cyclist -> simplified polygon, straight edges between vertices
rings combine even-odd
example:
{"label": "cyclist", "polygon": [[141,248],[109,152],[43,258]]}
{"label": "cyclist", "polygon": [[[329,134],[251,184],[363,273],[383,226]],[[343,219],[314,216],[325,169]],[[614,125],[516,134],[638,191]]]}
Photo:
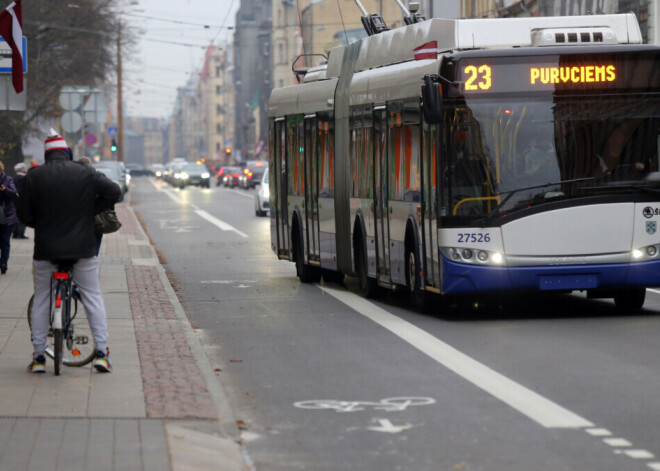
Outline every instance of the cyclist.
{"label": "cyclist", "polygon": [[35,240],[33,258],[34,301],[31,316],[32,340],[34,351],[33,359],[27,370],[31,372],[45,372],[45,351],[49,327],[51,279],[59,261],[74,261],[73,275],[81,295],[97,349],[93,365],[100,372],[112,372],[107,344],[108,338],[106,314],[98,276],[98,258],[94,255],[96,240],[93,225],[94,215],[110,208],[119,200],[121,193],[119,186],[91,167],[77,164],[72,161],[71,152],[65,140],[52,129],[45,142],[45,164],[32,169],[25,177],[18,205],[18,216],[23,223],[35,229]]}

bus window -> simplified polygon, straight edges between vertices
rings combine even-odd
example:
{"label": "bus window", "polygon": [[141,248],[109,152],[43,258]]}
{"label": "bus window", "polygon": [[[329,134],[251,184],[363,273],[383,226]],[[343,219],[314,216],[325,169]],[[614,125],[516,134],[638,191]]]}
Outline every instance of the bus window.
{"label": "bus window", "polygon": [[389,131],[390,135],[388,152],[389,156],[389,196],[390,200],[409,201],[420,201],[420,138],[419,109],[410,107],[405,109],[399,108],[396,102],[388,107],[389,115]]}
{"label": "bus window", "polygon": [[319,197],[326,198],[331,198],[334,194],[334,132],[332,119],[327,121],[323,120],[319,120],[318,125],[318,137],[317,141],[318,151],[318,155],[320,155],[320,187]]}

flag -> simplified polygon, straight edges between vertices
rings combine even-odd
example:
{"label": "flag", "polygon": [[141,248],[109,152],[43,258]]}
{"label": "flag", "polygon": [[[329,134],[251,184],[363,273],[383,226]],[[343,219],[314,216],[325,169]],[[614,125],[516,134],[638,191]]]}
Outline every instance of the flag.
{"label": "flag", "polygon": [[413,52],[415,60],[433,59],[437,59],[437,41],[430,41],[414,49],[413,48]]}
{"label": "flag", "polygon": [[5,40],[10,47],[12,52],[12,83],[17,94],[23,92],[23,61],[22,38],[22,13],[21,0],[16,0],[9,5],[5,10],[0,13],[0,34]]}

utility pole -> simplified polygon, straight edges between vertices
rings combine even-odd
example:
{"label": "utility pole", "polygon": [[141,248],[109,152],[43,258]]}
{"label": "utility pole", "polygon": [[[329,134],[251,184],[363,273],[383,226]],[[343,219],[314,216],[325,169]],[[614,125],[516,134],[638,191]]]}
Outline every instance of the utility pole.
{"label": "utility pole", "polygon": [[123,99],[122,94],[122,69],[121,46],[121,22],[118,23],[117,48],[117,138],[118,146],[117,153],[117,161],[124,161],[123,146],[123,107],[122,103]]}

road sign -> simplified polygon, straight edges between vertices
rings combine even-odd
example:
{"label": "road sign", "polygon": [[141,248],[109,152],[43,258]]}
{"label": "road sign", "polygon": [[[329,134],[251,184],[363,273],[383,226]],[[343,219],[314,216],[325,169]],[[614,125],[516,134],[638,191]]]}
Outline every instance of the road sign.
{"label": "road sign", "polygon": [[85,142],[88,146],[92,146],[98,142],[96,135],[93,133],[88,133],[85,137]]}
{"label": "road sign", "polygon": [[62,128],[65,132],[69,132],[71,133],[76,132],[82,128],[83,122],[81,115],[79,113],[72,111],[67,111],[61,118],[60,120]]}
{"label": "road sign", "polygon": [[[12,52],[10,47],[2,37],[0,37],[0,73],[12,73]],[[27,71],[27,40],[25,36],[22,37],[23,61],[23,72],[26,73]]]}
{"label": "road sign", "polygon": [[118,133],[118,129],[117,126],[112,126],[108,127],[108,136],[111,138],[116,138]]}

